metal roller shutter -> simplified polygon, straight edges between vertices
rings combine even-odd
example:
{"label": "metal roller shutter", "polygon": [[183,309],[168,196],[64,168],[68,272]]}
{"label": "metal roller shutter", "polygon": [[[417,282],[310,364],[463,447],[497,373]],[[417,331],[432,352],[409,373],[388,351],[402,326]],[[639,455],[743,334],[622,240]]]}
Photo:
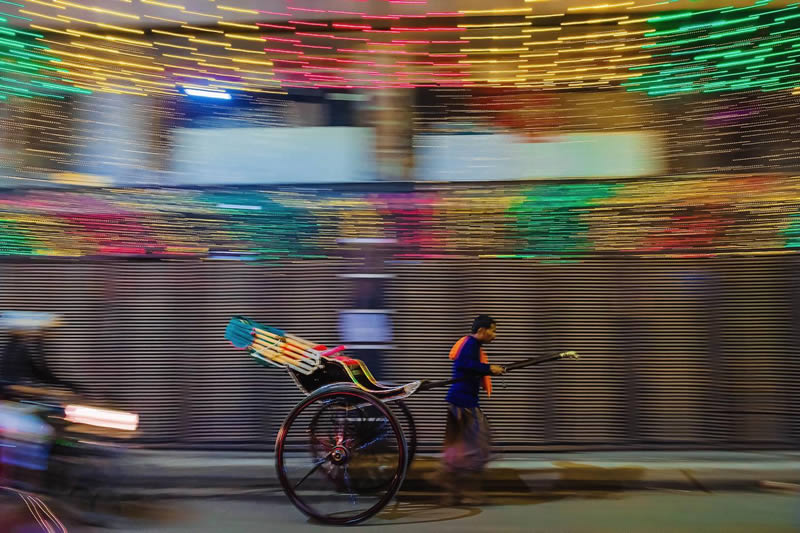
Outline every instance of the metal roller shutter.
{"label": "metal roller shutter", "polygon": [[796,256],[789,257],[740,259],[719,264],[715,270],[720,287],[718,305],[720,363],[722,367],[724,408],[728,410],[728,439],[756,443],[797,440],[797,435],[800,366],[797,338],[799,327],[797,312],[800,304],[796,287],[800,274]]}
{"label": "metal roller shutter", "polygon": [[[484,311],[499,320],[499,339],[488,349],[492,361],[503,363],[570,348],[583,353],[584,360],[552,363],[495,380],[495,395],[482,402],[492,422],[497,449],[527,449],[546,446],[588,447],[703,446],[785,446],[800,443],[798,329],[800,314],[797,256],[683,259],[636,258],[590,259],[569,264],[497,259],[460,259],[390,263],[386,303],[394,312],[394,349],[384,352],[383,379],[399,381],[450,376],[449,347],[468,330],[472,316]],[[302,395],[283,371],[260,368],[223,339],[225,325],[232,314],[246,314],[314,341],[330,345],[338,342],[338,311],[351,306],[351,280],[336,276],[353,268],[352,260],[311,260],[278,264],[227,262],[105,262],[48,260],[0,263],[0,309],[56,311],[65,314],[65,325],[50,338],[50,362],[55,372],[86,387],[91,398],[104,398],[121,407],[140,411],[145,438],[152,444],[271,448],[280,422]],[[415,395],[408,402],[416,420],[422,449],[436,449],[443,437],[444,389]]]}
{"label": "metal roller shutter", "polygon": [[[105,362],[112,356],[105,352],[102,340],[102,333],[106,322],[108,299],[105,290],[107,275],[106,265],[101,263],[49,261],[38,262],[26,261],[0,263],[0,309],[59,312],[63,314],[64,324],[47,338],[48,362],[56,376],[87,386],[92,392],[101,390],[110,380],[103,366],[96,366],[98,353]],[[4,346],[7,339],[6,332],[0,328],[0,341]]]}

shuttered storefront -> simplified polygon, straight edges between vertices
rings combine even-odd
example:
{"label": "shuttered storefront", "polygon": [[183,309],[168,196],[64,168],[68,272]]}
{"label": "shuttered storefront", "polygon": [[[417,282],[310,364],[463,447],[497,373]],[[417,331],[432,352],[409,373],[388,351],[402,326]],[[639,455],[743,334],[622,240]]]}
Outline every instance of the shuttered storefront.
{"label": "shuttered storefront", "polygon": [[[488,351],[493,361],[502,363],[569,349],[580,351],[585,359],[544,365],[495,380],[494,397],[482,402],[492,422],[497,446],[509,450],[541,447],[784,446],[800,443],[800,363],[798,359],[798,257],[788,256],[709,259],[612,258],[553,263],[528,260],[461,259],[390,263],[387,303],[395,312],[393,350],[386,351],[382,379],[397,381],[449,376],[448,347],[466,331],[473,316],[484,311],[499,319],[498,338]],[[145,439],[153,445],[272,448],[279,424],[301,396],[284,372],[259,367],[223,339],[225,325],[232,314],[245,314],[328,346],[338,342],[338,312],[351,306],[351,280],[337,276],[353,267],[349,260],[310,260],[277,264],[229,262],[73,262],[49,260],[40,262],[5,262],[0,264],[0,308],[63,312],[66,324],[51,337],[49,359],[55,372],[84,386],[89,395],[141,413]],[[433,449],[442,441],[444,390],[419,394],[409,400],[423,448]]]}

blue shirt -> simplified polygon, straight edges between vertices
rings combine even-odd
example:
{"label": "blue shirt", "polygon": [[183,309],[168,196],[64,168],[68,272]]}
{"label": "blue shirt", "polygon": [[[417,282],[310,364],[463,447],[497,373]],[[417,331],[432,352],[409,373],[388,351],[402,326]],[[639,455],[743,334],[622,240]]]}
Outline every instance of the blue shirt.
{"label": "blue shirt", "polygon": [[480,362],[480,353],[481,343],[472,336],[469,336],[462,346],[458,355],[453,364],[452,379],[468,378],[463,381],[452,384],[446,396],[446,401],[458,407],[470,408],[479,406],[479,392],[483,376],[491,374],[490,365]]}

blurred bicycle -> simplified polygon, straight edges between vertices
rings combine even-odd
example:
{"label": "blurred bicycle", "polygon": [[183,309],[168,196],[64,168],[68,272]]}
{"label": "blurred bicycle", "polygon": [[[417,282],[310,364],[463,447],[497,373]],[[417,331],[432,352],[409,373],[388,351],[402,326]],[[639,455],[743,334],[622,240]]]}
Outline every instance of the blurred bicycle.
{"label": "blurred bicycle", "polygon": [[95,525],[113,525],[119,515],[121,482],[126,478],[121,467],[121,460],[137,432],[139,420],[137,414],[112,409],[86,401],[74,385],[59,379],[48,369],[44,346],[45,333],[60,323],[60,317],[47,313],[11,312],[0,313],[0,328],[8,330],[9,340],[3,353],[0,378],[0,485],[19,494],[28,494],[22,499],[27,503],[40,496],[52,499],[55,507],[63,508],[83,522]]}

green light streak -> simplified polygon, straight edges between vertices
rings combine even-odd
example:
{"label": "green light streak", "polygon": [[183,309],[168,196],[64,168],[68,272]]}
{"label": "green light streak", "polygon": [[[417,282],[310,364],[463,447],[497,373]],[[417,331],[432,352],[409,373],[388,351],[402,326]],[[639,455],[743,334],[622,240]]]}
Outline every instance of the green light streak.
{"label": "green light streak", "polygon": [[688,55],[700,52],[711,51],[717,51],[726,48],[732,48],[746,46],[750,44],[750,41],[745,41],[743,42],[739,42],[733,43],[726,45],[722,45],[703,48],[678,51],[673,52],[669,54],[664,54],[669,56],[682,55]]}
{"label": "green light streak", "polygon": [[664,66],[676,66],[688,64],[686,62],[678,63],[662,63],[650,65],[643,65],[631,67],[629,70],[641,70],[658,68]]}
{"label": "green light streak", "polygon": [[725,37],[754,32],[765,26],[761,26],[755,26],[732,31],[715,34],[707,36],[690,39],[660,43],[649,45],[645,45],[641,48],[648,49],[648,48],[661,47],[674,46],[709,40],[713,40],[720,39]]}
{"label": "green light streak", "polygon": [[774,40],[759,44],[758,46],[760,47],[765,46],[774,46],[780,44],[784,44],[784,43],[800,41],[800,37],[794,37],[796,38],[791,38]]}
{"label": "green light streak", "polygon": [[694,57],[695,60],[703,60],[713,58],[724,57],[738,57],[747,55],[760,54],[766,51],[772,50],[772,48],[768,48],[764,50],[742,51],[738,50],[731,52],[727,51],[723,52],[708,54],[702,54]]}
{"label": "green light streak", "polygon": [[751,16],[739,19],[725,20],[680,27],[680,28],[672,30],[666,30],[650,32],[644,34],[645,37],[649,37],[665,35],[670,35],[703,29],[730,25],[734,25],[739,23],[758,19],[761,15],[751,15]]}
{"label": "green light streak", "polygon": [[[629,91],[641,91],[654,96],[699,91],[770,90],[791,85],[800,86],[800,34],[800,27],[795,23],[800,17],[800,1],[775,9],[763,9],[772,0],[759,0],[752,5],[739,7],[727,6],[722,8],[674,13],[648,18],[647,22],[657,27],[643,35],[652,41],[642,45],[641,50],[650,50],[653,58],[672,58],[676,61],[632,67],[628,70],[636,74],[621,85]],[[652,53],[668,47],[673,49],[664,53]],[[724,26],[726,31],[714,31]]]}
{"label": "green light streak", "polygon": [[753,59],[744,60],[724,62],[716,65],[721,68],[726,67],[742,65],[750,64],[758,62],[762,62],[765,60],[761,57],[751,58]]}
{"label": "green light streak", "polygon": [[[43,34],[7,25],[10,18],[31,23],[32,19],[3,12],[0,18],[0,69],[2,84],[0,84],[0,98],[5,101],[8,96],[17,96],[26,98],[37,97],[63,98],[65,93],[82,94],[90,94],[90,91],[76,87],[69,81],[61,77],[69,71],[50,63],[57,63],[61,59],[48,55],[47,51],[51,48],[35,40],[45,38]],[[0,5],[7,5],[24,8],[23,4],[6,0],[0,0]]]}
{"label": "green light streak", "polygon": [[716,12],[718,12],[729,8],[727,6],[722,8],[718,8],[707,10],[685,12],[672,15],[668,15],[658,16],[653,18],[647,19],[647,23],[662,22],[672,20],[677,20],[701,15]]}

